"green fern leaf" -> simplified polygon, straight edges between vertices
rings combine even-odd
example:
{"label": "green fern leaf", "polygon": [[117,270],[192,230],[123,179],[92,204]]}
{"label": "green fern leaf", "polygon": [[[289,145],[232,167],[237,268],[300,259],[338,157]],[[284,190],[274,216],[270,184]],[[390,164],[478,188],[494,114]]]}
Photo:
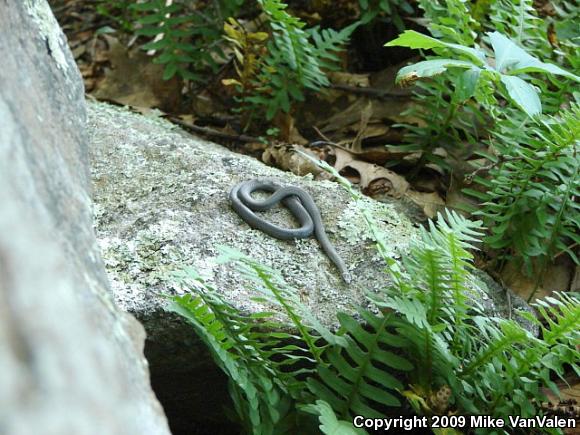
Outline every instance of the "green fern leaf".
{"label": "green fern leaf", "polygon": [[389,367],[393,370],[403,372],[411,370],[412,366],[406,359],[385,349],[384,342],[390,342],[395,324],[392,316],[377,316],[365,311],[365,318],[373,318],[373,323],[368,325],[370,330],[363,329],[361,325],[350,316],[342,313],[338,316],[341,328],[347,338],[348,345],[344,348],[336,346],[329,347],[323,355],[328,364],[318,368],[319,379],[309,378],[308,385],[313,394],[327,401],[341,417],[346,418],[356,415],[381,416],[381,406],[400,406],[400,400],[396,391],[402,389],[403,385],[391,372],[377,367]]}

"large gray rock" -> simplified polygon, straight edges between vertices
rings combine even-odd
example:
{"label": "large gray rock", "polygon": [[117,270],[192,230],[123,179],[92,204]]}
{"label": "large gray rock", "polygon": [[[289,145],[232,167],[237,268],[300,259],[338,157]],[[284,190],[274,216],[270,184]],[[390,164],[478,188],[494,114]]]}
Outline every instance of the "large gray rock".
{"label": "large gray rock", "polygon": [[[120,108],[101,103],[91,103],[89,107],[92,165],[97,233],[117,303],[137,316],[147,330],[146,354],[150,362],[155,389],[168,414],[174,433],[192,433],[192,421],[216,429],[223,421],[220,403],[225,400],[223,384],[203,347],[196,339],[191,328],[165,311],[160,293],[176,294],[184,290],[174,284],[171,273],[192,266],[237,307],[246,312],[265,308],[251,301],[253,285],[242,278],[232,265],[217,264],[218,245],[228,245],[269,266],[280,270],[287,281],[300,291],[301,298],[326,325],[333,326],[336,312],[365,303],[365,291],[377,291],[389,283],[383,261],[377,254],[357,206],[337,183],[296,176],[266,166],[255,159],[234,153],[220,146],[191,136],[163,119],[142,116]],[[350,269],[354,281],[347,287],[338,272],[321,250],[316,240],[280,241],[248,227],[229,206],[228,190],[239,181],[253,178],[267,178],[302,187],[311,193],[320,208],[330,238]],[[386,245],[395,258],[405,254],[410,241],[417,236],[416,227],[396,203],[388,204],[366,199],[364,203],[386,235]],[[472,284],[489,315],[501,315],[505,293],[476,279]],[[289,214],[281,209],[267,212],[267,219],[284,226],[293,225]]]}
{"label": "large gray rock", "polygon": [[144,330],[133,317],[120,311],[114,304],[93,232],[92,221],[83,84],[64,38],[45,0],[0,1],[0,152],[0,435],[163,435],[169,433],[165,416],[149,385],[147,364],[143,357]]}
{"label": "large gray rock", "polygon": [[[326,324],[333,324],[337,310],[344,310],[362,302],[366,290],[377,290],[386,284],[383,263],[374,248],[362,217],[346,191],[336,183],[297,176],[266,166],[254,158],[236,154],[219,145],[193,137],[162,119],[145,117],[104,103],[89,104],[89,122],[92,136],[91,149],[97,234],[117,302],[124,308],[145,320],[150,313],[157,312],[163,302],[155,293],[180,292],[172,284],[171,273],[192,265],[209,282],[222,291],[233,304],[245,311],[253,311],[264,307],[252,301],[252,287],[229,265],[217,264],[218,246],[225,245],[239,250],[271,267],[280,270],[288,282],[303,292],[303,299]],[[250,227],[229,207],[228,192],[236,182],[252,178],[267,178],[302,187],[309,191],[319,207],[329,236],[350,269],[353,281],[348,287],[314,238],[291,241],[280,241]],[[414,224],[393,205],[376,202],[368,199],[366,203],[385,232],[394,257],[399,257],[416,233]],[[281,208],[266,212],[266,219],[282,226],[293,226],[291,215]]]}

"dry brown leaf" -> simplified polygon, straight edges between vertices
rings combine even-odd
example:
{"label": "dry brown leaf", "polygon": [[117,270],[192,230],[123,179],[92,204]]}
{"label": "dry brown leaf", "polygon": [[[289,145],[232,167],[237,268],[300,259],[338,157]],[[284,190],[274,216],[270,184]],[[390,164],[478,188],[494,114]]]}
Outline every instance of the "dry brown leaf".
{"label": "dry brown leaf", "polygon": [[[549,265],[544,276],[544,285],[538,287],[534,294],[534,299],[540,299],[551,295],[553,291],[568,291],[572,276],[572,271],[568,265],[562,262],[555,264]],[[501,278],[504,284],[517,294],[526,301],[536,286],[538,280],[526,276],[516,260],[508,261],[501,274]]]}
{"label": "dry brown leaf", "polygon": [[361,160],[371,163],[374,163],[379,165],[383,165],[391,160],[401,159],[408,153],[390,149],[384,146],[374,146],[372,147],[364,147],[360,154],[357,154],[357,157]]}
{"label": "dry brown leaf", "polygon": [[[345,143],[352,142],[361,129],[361,114],[366,117],[365,110],[368,110],[368,106],[370,99],[365,97],[360,97],[352,104],[345,109],[333,114],[320,122],[315,122],[321,131],[332,138],[336,143]],[[368,129],[362,135],[362,140],[372,137],[378,136],[390,132],[392,123],[397,122],[402,119],[400,113],[406,109],[410,103],[405,100],[390,100],[376,100],[372,101],[372,115],[366,122],[367,126],[373,126],[372,130]],[[379,125],[382,125],[382,133],[377,131]],[[400,140],[400,134],[397,134]]]}
{"label": "dry brown leaf", "polygon": [[445,207],[445,203],[441,197],[435,192],[428,193],[415,191],[410,189],[406,194],[409,199],[416,204],[421,207],[425,216],[432,219],[437,216],[437,212],[441,212]]}
{"label": "dry brown leaf", "polygon": [[[181,96],[181,85],[180,80],[176,78],[166,81],[162,79],[163,71],[163,66],[151,63],[151,58],[144,53],[135,49],[129,50],[115,38],[107,35],[109,43],[109,50],[106,55],[111,62],[112,68],[106,73],[105,77],[97,86],[93,94],[96,98],[115,101],[121,104],[139,107],[157,107],[167,112],[177,112]],[[128,77],[139,77],[139,80],[127,80]]]}
{"label": "dry brown leaf", "polygon": [[265,149],[262,155],[262,161],[267,164],[285,170],[290,171],[295,174],[301,176],[308,174],[318,175],[324,172],[323,170],[311,161],[301,155],[296,151],[300,151],[309,155],[318,160],[321,156],[317,155],[311,150],[299,145],[277,144],[271,144]]}
{"label": "dry brown leaf", "polygon": [[295,120],[290,114],[282,112],[278,112],[278,114],[274,117],[273,124],[280,129],[279,138],[287,143],[291,143],[303,145],[307,144],[308,142],[300,133],[295,126]]}
{"label": "dry brown leaf", "polygon": [[328,73],[328,77],[333,84],[338,84],[351,86],[362,87],[369,87],[369,74],[358,74],[346,72],[334,71]]}
{"label": "dry brown leaf", "polygon": [[334,166],[337,171],[341,171],[347,168],[354,170],[359,174],[360,180],[359,184],[362,190],[368,190],[372,183],[382,179],[387,181],[386,185],[383,183],[380,185],[384,188],[383,192],[394,198],[400,198],[406,193],[409,188],[409,183],[401,176],[381,166],[359,160],[352,154],[339,148],[335,148],[336,160]]}

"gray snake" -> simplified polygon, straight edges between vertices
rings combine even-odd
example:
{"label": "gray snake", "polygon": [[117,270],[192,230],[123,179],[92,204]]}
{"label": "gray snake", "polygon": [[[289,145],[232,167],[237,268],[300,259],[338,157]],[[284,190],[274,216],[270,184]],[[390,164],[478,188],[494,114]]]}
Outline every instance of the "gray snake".
{"label": "gray snake", "polygon": [[[345,282],[350,282],[350,277],[346,265],[336,251],[326,234],[319,210],[310,194],[303,189],[293,186],[283,187],[271,181],[254,179],[241,182],[236,185],[230,190],[229,197],[233,209],[243,220],[253,228],[260,230],[273,237],[284,240],[310,237],[314,233],[322,248],[331,261],[335,264]],[[256,215],[254,211],[266,211],[280,202],[285,205],[292,213],[300,224],[300,228],[284,228],[266,221]],[[269,197],[263,200],[252,199],[251,193],[256,191],[264,191],[272,193]]]}

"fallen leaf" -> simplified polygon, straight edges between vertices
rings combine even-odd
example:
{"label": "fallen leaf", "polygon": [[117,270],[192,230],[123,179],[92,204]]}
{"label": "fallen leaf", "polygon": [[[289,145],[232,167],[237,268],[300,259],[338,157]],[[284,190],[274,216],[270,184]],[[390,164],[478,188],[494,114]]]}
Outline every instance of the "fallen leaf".
{"label": "fallen leaf", "polygon": [[[112,66],[106,73],[104,78],[97,86],[93,93],[96,98],[115,101],[120,104],[139,107],[156,107],[168,112],[178,112],[181,96],[181,81],[176,77],[168,81],[162,80],[164,66],[152,63],[151,58],[137,49],[128,49],[117,40],[109,35],[105,35],[109,42],[109,50],[106,54]],[[127,80],[128,77],[139,77],[139,80]]]}
{"label": "fallen leaf", "polygon": [[319,160],[321,156],[306,148],[300,145],[276,144],[271,144],[265,149],[262,155],[262,161],[267,164],[285,170],[290,171],[295,174],[301,176],[308,174],[318,175],[324,172],[323,170],[311,161],[301,155],[296,151],[300,151],[309,155]]}
{"label": "fallen leaf", "polygon": [[334,165],[335,169],[340,172],[348,168],[356,171],[360,179],[359,183],[362,190],[367,190],[374,181],[382,179],[388,182],[382,186],[386,189],[383,192],[394,198],[400,198],[406,193],[409,188],[409,183],[401,176],[381,166],[359,160],[352,154],[345,150],[338,148],[334,150],[336,158]]}
{"label": "fallen leaf", "polygon": [[426,193],[413,190],[409,190],[405,196],[413,202],[422,208],[423,212],[428,218],[432,219],[436,217],[438,212],[442,212],[445,207],[445,203],[441,197],[435,192]]}
{"label": "fallen leaf", "polygon": [[369,87],[369,74],[357,74],[353,73],[336,71],[328,72],[328,76],[332,84],[339,84],[360,87]]}
{"label": "fallen leaf", "polygon": [[543,281],[544,285],[537,285],[537,279],[532,277],[525,275],[518,261],[515,259],[507,262],[501,273],[501,278],[505,285],[511,289],[523,299],[527,300],[537,286],[533,299],[541,299],[552,294],[553,291],[567,291],[572,278],[572,271],[567,263],[564,261],[549,265],[546,270]]}

